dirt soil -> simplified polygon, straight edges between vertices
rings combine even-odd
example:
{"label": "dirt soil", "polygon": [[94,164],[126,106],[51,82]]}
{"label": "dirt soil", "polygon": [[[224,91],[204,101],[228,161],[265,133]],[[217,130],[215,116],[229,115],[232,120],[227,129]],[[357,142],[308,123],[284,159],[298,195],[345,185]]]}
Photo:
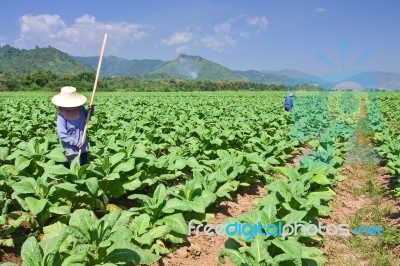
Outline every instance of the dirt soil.
{"label": "dirt soil", "polygon": [[20,248],[3,248],[1,249],[0,250],[0,264],[2,264],[8,262],[13,263],[18,265],[22,265],[22,260],[20,256]]}
{"label": "dirt soil", "polygon": [[[363,194],[359,196],[355,195],[354,188],[360,188],[364,186],[363,176],[367,173],[360,164],[345,164],[344,169],[341,174],[348,178],[343,182],[338,183],[335,189],[336,195],[334,201],[333,212],[331,216],[327,218],[318,218],[319,221],[324,224],[336,224],[349,223],[350,219],[355,215],[358,210],[365,206],[371,205],[372,201],[370,198]],[[350,244],[349,241],[350,237],[328,236],[323,236],[326,241],[323,248],[326,255],[327,263],[329,265],[335,266],[350,265],[368,265],[367,263],[359,254],[351,252]]]}

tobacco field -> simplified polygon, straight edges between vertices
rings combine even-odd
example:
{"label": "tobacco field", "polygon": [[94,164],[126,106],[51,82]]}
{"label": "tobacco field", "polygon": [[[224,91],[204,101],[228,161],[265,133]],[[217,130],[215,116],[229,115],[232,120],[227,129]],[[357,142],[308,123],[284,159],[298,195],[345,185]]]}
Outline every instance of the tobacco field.
{"label": "tobacco field", "polygon": [[[374,147],[377,153],[386,163],[385,167],[393,176],[394,194],[400,197],[400,115],[398,107],[400,95],[395,93],[356,92],[296,92],[294,109],[290,113],[283,111],[284,92],[148,93],[115,93],[101,92],[96,95],[96,111],[89,124],[90,164],[80,167],[78,161],[73,162],[70,168],[65,167],[66,159],[56,131],[57,110],[50,100],[53,94],[40,92],[36,93],[0,93],[0,250],[18,249],[24,265],[152,265],[187,241],[188,221],[194,219],[201,223],[214,218],[213,210],[224,200],[233,200],[232,195],[238,191],[244,191],[257,182],[263,182],[268,192],[256,203],[253,210],[227,220],[254,224],[291,223],[316,224],[318,217],[328,216],[332,211],[331,204],[335,197],[335,185],[346,178],[341,174],[362,103],[366,106],[369,126],[373,131]],[[228,239],[215,260],[221,263],[228,261],[235,265],[322,265],[325,261],[320,237],[290,236],[285,239],[257,236],[249,240],[239,236]],[[285,165],[298,154],[304,146],[312,150],[301,158],[300,163],[293,168]],[[9,262],[3,265],[15,265]]]}

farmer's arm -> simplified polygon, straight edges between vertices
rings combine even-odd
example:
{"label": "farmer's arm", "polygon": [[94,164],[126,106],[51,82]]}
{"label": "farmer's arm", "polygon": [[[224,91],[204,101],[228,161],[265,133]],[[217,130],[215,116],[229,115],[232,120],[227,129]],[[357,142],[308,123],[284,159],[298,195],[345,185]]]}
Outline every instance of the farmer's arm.
{"label": "farmer's arm", "polygon": [[64,118],[59,115],[57,119],[57,131],[60,138],[64,143],[75,146],[79,143],[77,142],[79,141],[75,140],[74,136],[71,136],[68,132],[66,126],[66,122]]}

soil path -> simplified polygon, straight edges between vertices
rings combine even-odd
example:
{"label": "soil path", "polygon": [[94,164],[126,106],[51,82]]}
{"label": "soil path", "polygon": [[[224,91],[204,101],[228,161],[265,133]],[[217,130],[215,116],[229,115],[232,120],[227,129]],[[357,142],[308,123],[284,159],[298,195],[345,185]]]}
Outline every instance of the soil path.
{"label": "soil path", "polygon": [[[334,201],[333,212],[331,216],[327,218],[319,218],[320,222],[327,224],[337,224],[346,223],[350,225],[350,228],[356,228],[362,225],[368,226],[380,224],[383,227],[390,227],[400,230],[400,210],[399,201],[392,198],[392,188],[390,182],[393,178],[383,167],[372,146],[372,133],[367,125],[366,108],[366,103],[362,102],[359,118],[355,131],[355,135],[352,142],[355,146],[347,153],[347,161],[344,165],[344,169],[340,174],[347,177],[346,181],[338,183],[335,189],[336,195]],[[329,236],[325,236],[324,240],[325,242],[324,249],[327,261],[326,265],[340,266],[351,265],[400,265],[400,253],[398,247],[392,247],[388,252],[387,246],[383,245],[385,234],[385,228],[384,229],[384,237],[378,237],[366,236],[360,237],[352,235],[347,237]],[[387,252],[387,256],[381,253]],[[372,253],[377,251],[376,256]]]}

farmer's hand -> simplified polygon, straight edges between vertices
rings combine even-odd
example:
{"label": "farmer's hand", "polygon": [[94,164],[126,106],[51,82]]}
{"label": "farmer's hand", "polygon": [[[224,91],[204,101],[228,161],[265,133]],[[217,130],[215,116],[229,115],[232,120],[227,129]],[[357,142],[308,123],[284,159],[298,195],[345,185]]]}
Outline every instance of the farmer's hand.
{"label": "farmer's hand", "polygon": [[94,108],[95,110],[94,105],[90,105],[88,111],[90,111],[91,115],[94,115]]}

